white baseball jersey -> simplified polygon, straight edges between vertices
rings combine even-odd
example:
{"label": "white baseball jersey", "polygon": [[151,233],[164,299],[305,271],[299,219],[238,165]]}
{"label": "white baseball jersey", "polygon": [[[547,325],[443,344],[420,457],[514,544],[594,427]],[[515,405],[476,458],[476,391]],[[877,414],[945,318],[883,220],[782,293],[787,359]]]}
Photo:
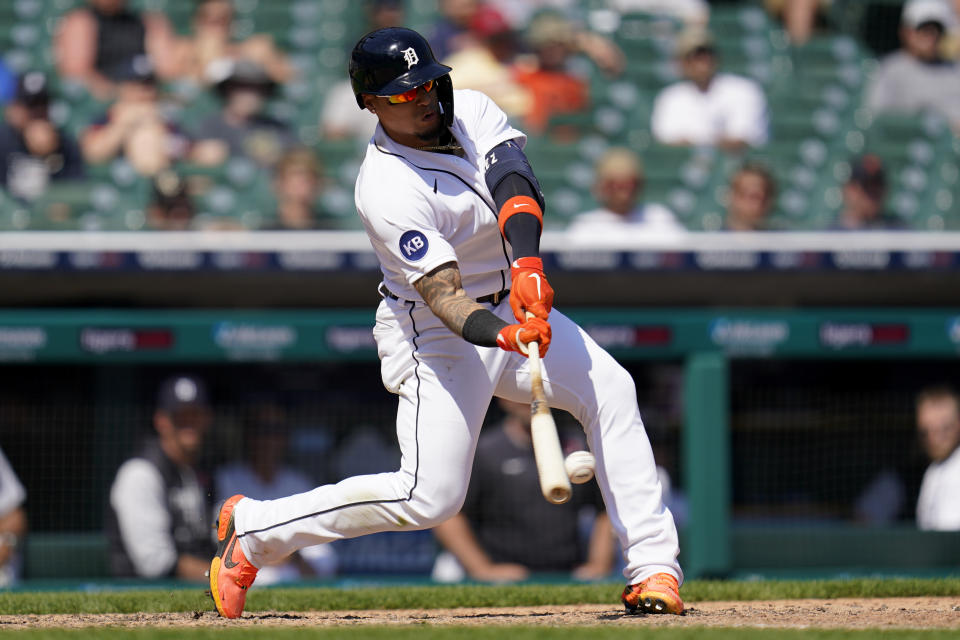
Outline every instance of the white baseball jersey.
{"label": "white baseball jersey", "polygon": [[918,499],[916,517],[918,528],[925,530],[956,531],[960,529],[960,447],[958,447],[943,461],[932,463],[925,472]]}
{"label": "white baseball jersey", "polygon": [[[301,547],[382,531],[430,528],[456,514],[465,499],[479,431],[493,395],[518,402],[531,402],[531,382],[527,359],[517,353],[471,344],[445,326],[411,285],[440,264],[457,262],[467,294],[475,299],[509,287],[510,248],[500,234],[495,206],[484,179],[484,157],[489,150],[507,139],[525,143],[523,134],[509,126],[503,113],[485,94],[455,90],[452,132],[464,150],[464,157],[412,149],[394,142],[380,126],[371,141],[357,183],[356,204],[382,266],[385,287],[398,298],[384,297],[377,310],[374,330],[384,387],[399,396],[396,430],[401,452],[399,471],[357,476],[279,500],[240,500],[233,511],[238,538],[246,558],[257,567],[276,564]],[[570,412],[584,427],[589,447],[597,460],[596,477],[610,518],[625,554],[624,576],[633,584],[662,571],[681,579],[676,528],[669,510],[664,507],[654,460],[636,402],[636,390],[631,376],[577,325],[555,308],[549,316],[553,340],[543,362],[544,389],[551,406]],[[507,323],[516,323],[509,303],[482,305]]]}
{"label": "white baseball jersey", "polygon": [[508,248],[502,239],[497,223],[497,210],[484,178],[484,157],[494,146],[512,139],[523,147],[527,136],[508,125],[506,115],[484,94],[470,90],[454,91],[455,116],[450,130],[463,147],[465,157],[417,150],[396,143],[379,127],[371,140],[357,180],[355,194],[356,206],[380,263],[386,288],[398,297],[408,300],[422,300],[411,284],[444,263],[457,261],[465,292],[474,299],[507,288],[510,264]]}

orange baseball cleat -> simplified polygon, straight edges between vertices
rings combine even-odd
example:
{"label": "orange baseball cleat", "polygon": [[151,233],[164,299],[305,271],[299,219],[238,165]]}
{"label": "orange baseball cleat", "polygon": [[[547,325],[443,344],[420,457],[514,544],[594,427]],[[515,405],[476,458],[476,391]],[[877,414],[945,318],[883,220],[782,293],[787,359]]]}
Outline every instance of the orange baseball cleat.
{"label": "orange baseball cleat", "polygon": [[641,582],[627,586],[622,593],[621,599],[628,614],[643,613],[667,613],[679,615],[684,614],[684,605],[680,597],[677,578],[667,573],[658,573]]}
{"label": "orange baseball cleat", "polygon": [[233,512],[235,506],[244,496],[238,494],[231,497],[223,504],[219,512],[217,523],[217,531],[218,547],[216,555],[212,560],[209,574],[211,595],[213,599],[218,613],[225,618],[237,618],[241,616],[244,608],[247,590],[254,582],[258,569],[247,560],[237,540],[234,524]]}

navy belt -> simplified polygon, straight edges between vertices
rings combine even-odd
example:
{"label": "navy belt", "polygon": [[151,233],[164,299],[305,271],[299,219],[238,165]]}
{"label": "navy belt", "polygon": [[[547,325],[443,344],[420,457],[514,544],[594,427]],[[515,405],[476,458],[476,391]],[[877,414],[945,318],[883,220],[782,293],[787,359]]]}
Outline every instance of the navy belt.
{"label": "navy belt", "polygon": [[[496,306],[509,295],[510,289],[504,289],[500,291],[492,294],[479,297],[474,300],[479,303],[491,303]],[[389,291],[383,283],[381,283],[378,288],[381,295],[399,301],[408,302],[404,299],[403,299]]]}

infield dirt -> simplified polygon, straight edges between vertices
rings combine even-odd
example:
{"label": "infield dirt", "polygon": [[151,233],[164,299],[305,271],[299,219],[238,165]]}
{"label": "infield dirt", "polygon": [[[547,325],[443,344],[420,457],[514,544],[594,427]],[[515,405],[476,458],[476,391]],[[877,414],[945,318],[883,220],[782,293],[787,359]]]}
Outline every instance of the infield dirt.
{"label": "infield dirt", "polygon": [[300,612],[258,611],[246,613],[241,620],[220,619],[214,612],[130,614],[0,615],[0,629],[37,628],[74,628],[101,625],[125,627],[202,627],[272,625],[288,627],[306,626],[323,627],[370,625],[421,625],[464,626],[535,625],[562,626],[601,625],[648,626],[707,626],[730,627],[863,629],[868,628],[960,628],[960,597],[917,597],[913,598],[845,599],[821,599],[688,603],[688,613],[683,616],[626,616],[621,608],[610,605],[573,605],[526,607]]}

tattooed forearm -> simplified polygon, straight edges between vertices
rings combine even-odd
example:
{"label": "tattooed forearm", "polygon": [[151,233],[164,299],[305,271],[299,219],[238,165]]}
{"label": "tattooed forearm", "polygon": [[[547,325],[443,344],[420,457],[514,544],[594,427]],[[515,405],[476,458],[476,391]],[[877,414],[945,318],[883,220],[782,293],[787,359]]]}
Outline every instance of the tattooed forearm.
{"label": "tattooed forearm", "polygon": [[451,331],[462,336],[463,325],[469,315],[479,309],[483,309],[482,305],[467,297],[466,293],[463,289],[459,270],[456,263],[451,262],[440,266],[413,284],[415,288],[429,307]]}

